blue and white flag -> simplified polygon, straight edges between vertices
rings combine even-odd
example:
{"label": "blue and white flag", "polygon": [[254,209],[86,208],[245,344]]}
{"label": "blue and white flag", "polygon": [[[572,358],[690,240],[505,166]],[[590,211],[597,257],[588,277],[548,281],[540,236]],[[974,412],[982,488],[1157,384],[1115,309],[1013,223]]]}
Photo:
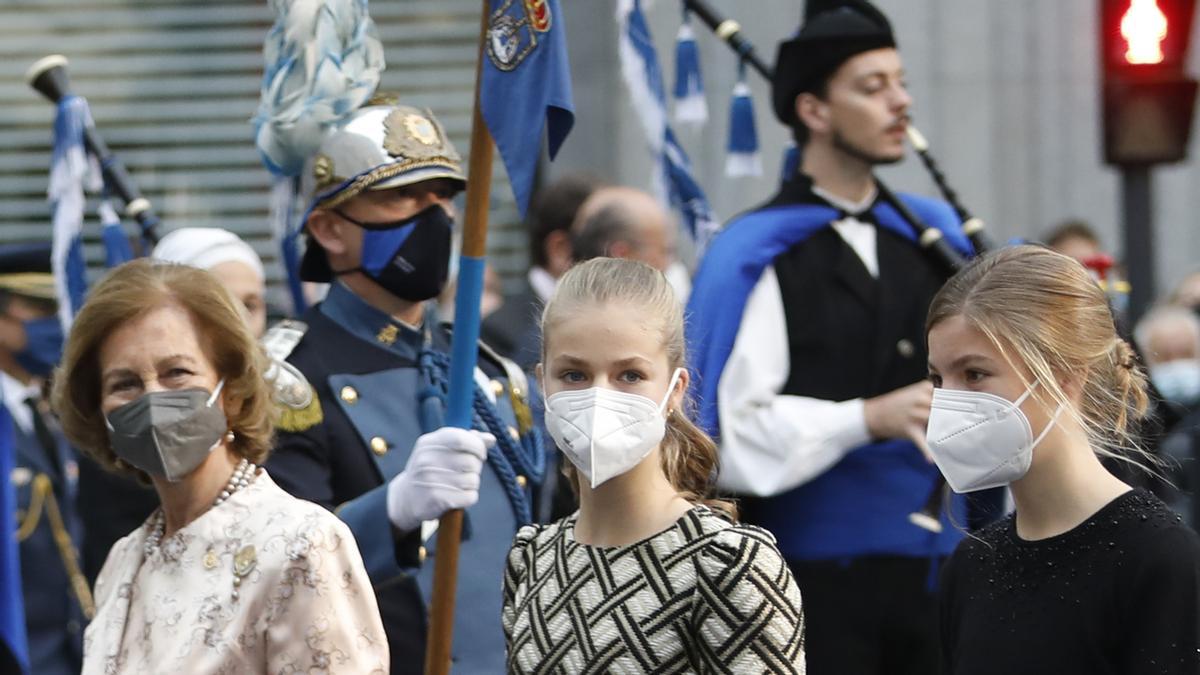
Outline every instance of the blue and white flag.
{"label": "blue and white flag", "polygon": [[54,138],[48,197],[51,203],[53,228],[52,265],[61,322],[65,333],[69,331],[74,316],[83,303],[87,288],[85,263],[82,244],[82,228],[86,198],[85,191],[98,191],[102,186],[101,172],[93,157],[87,152],[84,143],[84,130],[93,124],[88,104],[81,96],[65,96],[58,104],[54,127]]}
{"label": "blue and white flag", "polygon": [[663,77],[647,22],[641,8],[641,0],[617,0],[617,16],[619,31],[618,46],[623,76],[646,135],[649,150],[655,161],[654,186],[660,197],[682,212],[683,224],[701,251],[718,228],[719,224],[703,191],[693,176],[689,159],[677,140],[668,122]]}
{"label": "blue and white flag", "polygon": [[525,215],[534,186],[534,178],[540,156],[542,135],[545,131],[549,156],[553,159],[573,125],[574,115],[564,22],[558,0],[491,0],[482,66],[479,103],[481,112],[503,161],[521,213]]}

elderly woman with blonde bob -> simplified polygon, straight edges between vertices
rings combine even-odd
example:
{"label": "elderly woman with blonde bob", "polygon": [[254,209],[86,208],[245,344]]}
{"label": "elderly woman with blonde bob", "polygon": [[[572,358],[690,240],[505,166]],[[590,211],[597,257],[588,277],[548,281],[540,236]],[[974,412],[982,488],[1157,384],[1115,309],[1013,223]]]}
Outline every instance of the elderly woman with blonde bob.
{"label": "elderly woman with blonde bob", "polygon": [[210,273],[186,266],[138,260],[119,267],[94,288],[73,324],[52,397],[68,438],[106,467],[152,483],[161,505],[143,525],[114,545],[96,582],[97,614],[85,633],[83,673],[274,673],[278,672],[387,673],[387,646],[374,596],[350,530],[324,509],[288,496],[260,467],[270,448],[272,402],[263,374],[264,359],[230,295]]}

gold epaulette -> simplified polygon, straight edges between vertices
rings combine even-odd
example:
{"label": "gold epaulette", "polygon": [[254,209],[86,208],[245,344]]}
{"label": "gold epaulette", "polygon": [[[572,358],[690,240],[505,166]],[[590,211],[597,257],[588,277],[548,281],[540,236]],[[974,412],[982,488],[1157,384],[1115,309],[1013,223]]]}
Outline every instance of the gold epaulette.
{"label": "gold epaulette", "polygon": [[285,405],[278,405],[280,413],[277,427],[282,431],[295,433],[305,431],[323,422],[323,413],[319,398],[315,390],[312,390],[309,404],[302,408],[296,408]]}
{"label": "gold epaulette", "polygon": [[528,400],[528,377],[516,362],[501,355],[481,340],[478,344],[480,354],[496,363],[504,370],[508,383],[509,396],[520,435],[526,435],[533,427],[533,416]]}

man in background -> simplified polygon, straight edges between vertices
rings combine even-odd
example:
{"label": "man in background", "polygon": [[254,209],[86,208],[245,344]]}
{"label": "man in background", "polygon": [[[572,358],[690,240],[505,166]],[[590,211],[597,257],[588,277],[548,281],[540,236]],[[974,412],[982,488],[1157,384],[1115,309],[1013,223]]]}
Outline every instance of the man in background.
{"label": "man in background", "polygon": [[634,188],[621,186],[610,186],[597,189],[581,206],[572,227],[576,261],[581,261],[603,256],[638,260],[666,273],[675,260],[675,228],[672,217],[652,195]]}
{"label": "man in background", "polygon": [[484,319],[481,326],[481,339],[502,355],[515,361],[529,373],[540,359],[540,310],[552,294],[558,280],[575,261],[570,234],[571,226],[581,205],[602,182],[582,174],[566,176],[547,185],[534,198],[528,216],[528,223],[531,267],[516,293],[508,295],[500,307]]}

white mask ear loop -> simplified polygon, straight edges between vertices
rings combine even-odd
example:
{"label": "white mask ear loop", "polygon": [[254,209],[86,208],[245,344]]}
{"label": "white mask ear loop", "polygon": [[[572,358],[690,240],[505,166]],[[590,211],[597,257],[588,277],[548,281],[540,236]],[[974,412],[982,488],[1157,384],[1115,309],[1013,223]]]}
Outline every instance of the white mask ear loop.
{"label": "white mask ear loop", "polygon": [[206,404],[207,407],[211,407],[214,403],[222,390],[225,382],[225,378],[221,378],[218,383],[218,384],[212,393]]}
{"label": "white mask ear loop", "polygon": [[668,402],[683,371],[683,367],[677,367],[674,371],[671,378],[665,395],[658,408],[658,412],[661,414],[664,410]]}
{"label": "white mask ear loop", "polygon": [[1019,407],[1022,403],[1031,396],[1033,390],[1040,384],[1040,380],[1035,379],[1018,399],[1013,402],[1014,407]]}
{"label": "white mask ear loop", "polygon": [[[1050,420],[1039,434],[1033,441],[1030,447],[1031,450],[1037,447],[1044,438],[1052,429],[1055,425],[1063,409],[1063,405],[1059,403]],[[1017,400],[1013,402],[1013,406],[1018,407],[1032,394],[1033,389],[1039,385],[1040,380],[1035,380]]]}
{"label": "white mask ear loop", "polygon": [[1061,403],[1056,409],[1050,420],[1046,425],[1042,432],[1035,438],[1031,446],[1031,450],[1039,445],[1039,444],[1055,425],[1063,409],[1063,405]]}

